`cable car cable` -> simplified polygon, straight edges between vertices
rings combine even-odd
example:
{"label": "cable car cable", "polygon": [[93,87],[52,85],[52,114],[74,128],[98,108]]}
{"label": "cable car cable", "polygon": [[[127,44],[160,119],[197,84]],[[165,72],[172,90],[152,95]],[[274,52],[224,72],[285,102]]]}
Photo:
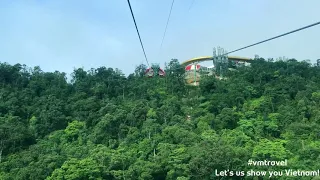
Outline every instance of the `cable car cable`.
{"label": "cable car cable", "polygon": [[169,22],[171,16],[172,8],[173,10],[174,0],[172,0],[172,2],[169,14],[166,25],[164,33],[160,47],[160,51],[159,54],[161,52],[162,48],[162,47],[166,33]]}
{"label": "cable car cable", "polygon": [[143,50],[146,61],[149,67],[149,64],[145,51],[142,41],[140,35],[136,22],[134,16],[133,12],[131,7],[130,0],[127,0],[131,13],[133,19],[136,29],[137,33],[139,37],[140,43]]}
{"label": "cable car cable", "polygon": [[193,5],[195,0],[192,0],[192,2],[188,10],[189,12],[190,10],[191,9]]}
{"label": "cable car cable", "polygon": [[247,46],[246,46],[242,48],[237,49],[227,53],[223,54],[222,56],[228,55],[228,54],[238,51],[254,46],[268,41],[279,38],[283,36],[289,35],[289,34],[293,33],[309,28],[320,24],[320,22],[315,22],[317,23],[314,23],[310,25],[294,30],[280,35],[272,38],[266,39],[268,40],[261,41],[257,43]]}

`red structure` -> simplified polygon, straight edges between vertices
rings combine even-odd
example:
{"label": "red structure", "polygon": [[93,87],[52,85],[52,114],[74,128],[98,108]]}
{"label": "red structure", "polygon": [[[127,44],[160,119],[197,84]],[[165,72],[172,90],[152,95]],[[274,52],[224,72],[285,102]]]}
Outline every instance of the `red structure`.
{"label": "red structure", "polygon": [[147,69],[145,73],[147,77],[151,77],[149,78],[156,76],[160,76],[161,77],[165,76],[165,71],[160,68],[159,68],[157,72],[157,70],[153,70],[155,69],[151,67]]}
{"label": "red structure", "polygon": [[185,69],[186,71],[195,70],[197,71],[198,69],[199,71],[201,66],[197,64],[198,65],[189,65],[185,67]]}

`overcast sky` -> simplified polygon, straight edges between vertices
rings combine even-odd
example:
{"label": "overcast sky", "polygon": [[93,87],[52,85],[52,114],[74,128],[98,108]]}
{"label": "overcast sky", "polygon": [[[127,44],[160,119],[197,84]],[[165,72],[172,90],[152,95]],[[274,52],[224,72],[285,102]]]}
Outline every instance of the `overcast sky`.
{"label": "overcast sky", "polygon": [[[53,71],[57,70],[69,73],[75,68],[84,67],[86,70],[103,66],[121,69],[126,74],[133,72],[137,64],[145,63],[144,57],[127,2],[127,0],[0,0],[0,61],[12,64],[18,63],[25,64],[30,67],[39,65],[44,71]],[[176,58],[181,62],[199,56],[212,56],[212,48],[220,46],[229,51],[320,21],[320,0],[176,0],[173,9],[162,51],[160,53],[160,46],[172,0],[130,0],[146,52],[150,63],[158,63],[162,66],[172,58]],[[256,54],[264,58],[285,56],[289,58],[295,58],[299,60],[309,59],[313,62],[320,57],[320,25],[278,39],[231,54],[237,56],[252,57]]]}

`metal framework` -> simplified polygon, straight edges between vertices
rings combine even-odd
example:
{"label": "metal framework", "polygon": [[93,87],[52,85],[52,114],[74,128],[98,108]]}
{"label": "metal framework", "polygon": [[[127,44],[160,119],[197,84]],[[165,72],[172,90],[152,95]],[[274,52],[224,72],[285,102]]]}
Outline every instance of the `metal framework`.
{"label": "metal framework", "polygon": [[213,61],[214,69],[216,73],[216,74],[222,78],[224,74],[225,74],[228,69],[228,60],[227,51],[220,47],[216,47],[218,48],[213,48]]}
{"label": "metal framework", "polygon": [[[222,48],[220,47],[216,47],[218,48],[213,48],[213,55],[211,56],[206,56],[194,58],[183,62],[181,65],[186,66],[185,73],[185,77],[187,84],[196,86],[199,85],[200,80],[202,76],[212,75],[220,79],[224,78],[225,75],[229,68],[230,63],[235,63],[233,64],[237,66],[241,64],[245,65],[248,62],[252,61],[253,59],[241,57],[233,56],[227,56],[228,52]],[[209,61],[213,62],[213,68],[201,67],[199,63],[204,61]]]}

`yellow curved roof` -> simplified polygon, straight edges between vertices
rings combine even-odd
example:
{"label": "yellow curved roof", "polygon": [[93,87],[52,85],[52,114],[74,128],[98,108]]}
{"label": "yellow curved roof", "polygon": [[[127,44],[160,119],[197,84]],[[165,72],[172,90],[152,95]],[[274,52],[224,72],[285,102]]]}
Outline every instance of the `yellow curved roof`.
{"label": "yellow curved roof", "polygon": [[[185,65],[190,64],[196,62],[208,61],[213,59],[213,57],[211,56],[201,56],[203,57],[198,57],[190,59],[181,63],[181,65]],[[243,57],[233,56],[228,56],[228,59],[230,60],[245,61],[249,61],[253,59]]]}

